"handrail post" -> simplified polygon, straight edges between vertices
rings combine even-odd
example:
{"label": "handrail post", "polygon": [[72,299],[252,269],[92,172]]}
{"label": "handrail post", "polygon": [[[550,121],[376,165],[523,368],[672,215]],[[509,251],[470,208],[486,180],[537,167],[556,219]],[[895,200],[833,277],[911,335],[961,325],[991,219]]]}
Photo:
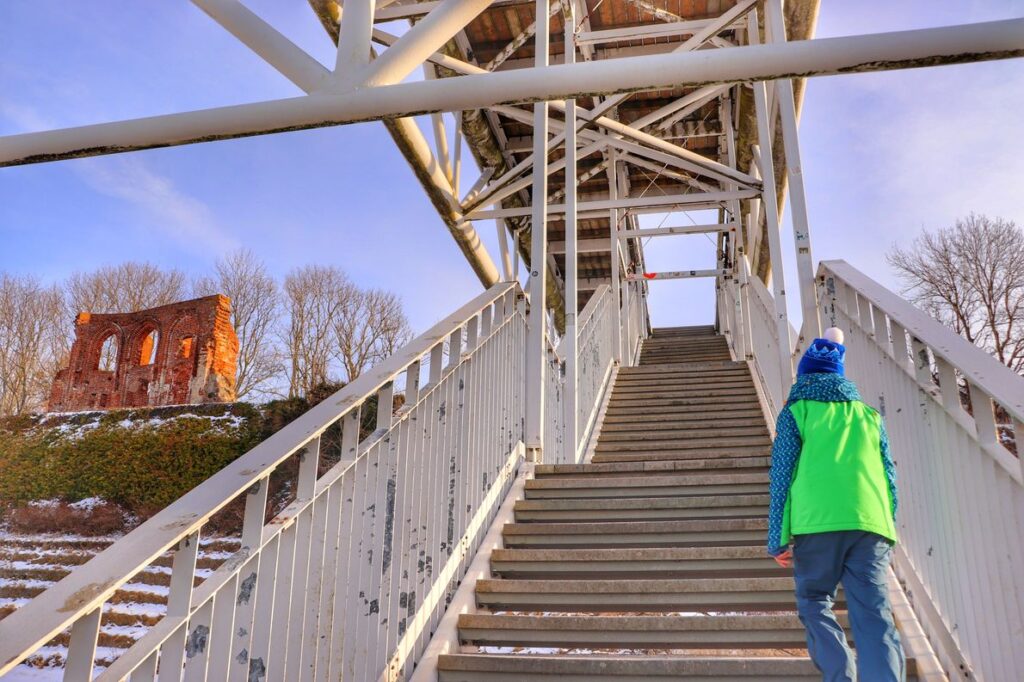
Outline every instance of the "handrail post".
{"label": "handrail post", "polygon": [[[546,340],[547,211],[548,180],[547,176],[548,132],[548,102],[544,101],[534,104],[533,150],[534,166],[532,193],[531,234],[531,257],[529,277],[530,310],[528,340],[526,354],[526,437],[527,459],[533,462],[543,461],[545,376],[547,363]],[[537,20],[535,37],[536,67],[548,66],[550,21]],[[536,17],[549,17],[549,0],[536,0]]]}
{"label": "handrail post", "polygon": [[[565,384],[564,404],[565,436],[563,461],[575,462],[578,445],[577,407],[578,403],[578,332],[577,321],[578,299],[578,242],[577,219],[577,170],[576,99],[567,99],[565,103],[565,199],[566,211],[564,216],[565,234]],[[575,2],[569,1],[564,14],[564,64],[575,63]],[[613,258],[617,245],[612,243]]]}
{"label": "handrail post", "polygon": [[[803,316],[802,329],[807,331],[812,339],[821,334],[817,303],[814,266],[809,231],[809,222],[800,151],[796,110],[792,79],[785,78],[776,81],[776,99],[778,103],[789,188],[800,297]],[[786,39],[782,0],[768,0],[765,4],[765,21],[769,43],[784,44]]]}

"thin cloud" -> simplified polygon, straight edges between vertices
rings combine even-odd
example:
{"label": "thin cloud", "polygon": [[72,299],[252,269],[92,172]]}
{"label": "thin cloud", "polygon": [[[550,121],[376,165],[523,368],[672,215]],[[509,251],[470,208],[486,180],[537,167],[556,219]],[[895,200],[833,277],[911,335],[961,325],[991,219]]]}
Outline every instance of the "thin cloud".
{"label": "thin cloud", "polygon": [[[187,250],[202,254],[227,252],[238,248],[240,243],[219,224],[211,208],[204,202],[180,190],[170,178],[154,171],[138,156],[126,155],[99,159],[87,159],[68,164],[74,174],[93,190],[107,196],[119,199],[138,210],[142,227],[156,229],[172,238]],[[41,114],[31,106],[1,102],[0,113],[22,132],[56,129],[62,127],[60,123]]]}

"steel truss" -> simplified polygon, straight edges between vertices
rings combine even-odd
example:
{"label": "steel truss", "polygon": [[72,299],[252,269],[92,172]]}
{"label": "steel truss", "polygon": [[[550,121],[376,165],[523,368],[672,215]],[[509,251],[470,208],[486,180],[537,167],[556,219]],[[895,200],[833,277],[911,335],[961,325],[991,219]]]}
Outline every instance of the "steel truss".
{"label": "steel truss", "polygon": [[[800,299],[804,320],[816,320],[817,301],[792,78],[1024,56],[1024,19],[851,37],[787,42],[782,0],[765,0],[763,39],[755,0],[736,0],[717,17],[686,18],[646,0],[626,0],[648,20],[639,26],[592,27],[595,4],[582,0],[437,0],[422,2],[348,0],[343,9],[335,0],[309,0],[338,47],[333,70],[324,66],[236,0],[192,0],[200,8],[304,92],[297,97],[0,138],[0,167],[378,120],[383,120],[484,286],[516,277],[520,255],[529,265],[528,290],[533,300],[528,361],[526,446],[533,459],[541,459],[544,371],[549,307],[568,345],[568,376],[575,377],[576,312],[599,282],[608,282],[627,308],[630,289],[622,283],[699,275],[744,284],[762,233],[767,240],[779,338],[789,338],[772,145],[779,127],[791,197]],[[645,274],[641,239],[701,233],[718,235],[718,262],[705,270]],[[465,112],[479,111],[499,149],[501,163],[486,165],[463,197],[460,191]],[[498,8],[529,10],[534,18],[480,65],[469,28],[482,13]],[[640,229],[638,214],[718,210],[719,224]],[[738,168],[739,116],[757,120],[750,168]],[[501,244],[500,271],[475,230],[477,220],[496,220]],[[635,94],[658,90],[671,92],[669,100],[633,116],[623,114]],[[581,220],[607,225],[607,233],[578,238]],[[385,30],[387,21],[410,20],[412,27],[399,38]],[[741,89],[752,88],[754,112],[739,112]],[[411,117],[430,113],[433,144]],[[692,149],[695,139],[709,138],[718,148],[710,153]],[[552,50],[551,25],[562,26],[561,49]],[[530,130],[512,139],[506,132],[507,125]],[[628,322],[617,319],[615,335],[628,334]],[[574,415],[574,388],[568,389],[567,410]],[[417,69],[424,69],[425,80],[405,82]],[[451,139],[443,116],[456,116]],[[716,112],[717,125],[706,126],[707,111]],[[615,338],[616,358],[622,358],[621,339]],[[580,255],[591,260],[581,276]],[[533,58],[515,56],[532,47]],[[780,346],[780,363],[791,362]],[[547,235],[559,225],[562,238]]]}

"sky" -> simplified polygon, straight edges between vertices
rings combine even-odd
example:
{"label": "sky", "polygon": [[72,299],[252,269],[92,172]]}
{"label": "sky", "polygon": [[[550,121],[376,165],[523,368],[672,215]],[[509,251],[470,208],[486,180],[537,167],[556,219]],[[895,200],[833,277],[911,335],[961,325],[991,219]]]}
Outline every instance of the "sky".
{"label": "sky", "polygon": [[[478,281],[381,123],[355,125],[0,170],[0,271],[34,273],[49,283],[76,272],[126,260],[145,260],[196,275],[207,274],[218,257],[241,246],[251,248],[279,278],[294,267],[312,263],[338,265],[361,285],[388,288],[401,296],[414,329],[420,332],[480,291]],[[1024,138],[1019,127],[1024,105],[1024,60],[810,79],[802,116],[800,138],[815,259],[843,258],[891,288],[900,286],[883,259],[892,244],[907,245],[921,229],[938,229],[973,211],[1024,223]],[[105,0],[55,5],[26,0],[0,2],[0,135],[12,134],[291,96],[298,90],[188,1],[134,3]],[[1024,0],[861,0],[857,3],[823,0],[817,35],[824,37],[1024,17]],[[711,281],[664,281],[651,284],[650,308],[655,326],[711,323],[714,310]],[[333,47],[304,0],[247,0],[247,5],[322,63],[333,64]],[[649,271],[714,267],[713,249],[705,237],[662,238],[647,245]],[[496,262],[499,254],[493,222],[476,226]],[[690,223],[682,214],[644,217],[643,225]],[[477,173],[466,151],[462,187],[470,187]],[[794,258],[786,266],[788,290],[796,291]],[[785,253],[793,254],[788,219],[783,231]],[[793,315],[799,317],[797,296],[788,297]]]}

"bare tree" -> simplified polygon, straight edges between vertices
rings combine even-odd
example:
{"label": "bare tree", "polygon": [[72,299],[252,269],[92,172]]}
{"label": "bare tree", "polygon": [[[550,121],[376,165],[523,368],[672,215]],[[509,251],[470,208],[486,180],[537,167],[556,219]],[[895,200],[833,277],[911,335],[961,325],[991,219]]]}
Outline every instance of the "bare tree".
{"label": "bare tree", "polygon": [[193,295],[204,296],[220,293],[231,299],[233,324],[239,343],[236,393],[239,400],[250,394],[265,395],[270,392],[270,384],[278,376],[281,369],[281,357],[275,344],[274,333],[280,313],[280,297],[277,284],[267,271],[265,264],[248,249],[240,249],[218,260],[215,266],[215,276],[198,278],[193,283]]}
{"label": "bare tree", "polygon": [[393,293],[377,289],[357,291],[355,295],[348,298],[335,322],[334,330],[336,341],[335,355],[342,366],[346,381],[352,381],[364,371],[393,353],[412,338],[411,329],[398,297]]}
{"label": "bare tree", "polygon": [[282,330],[281,336],[287,355],[288,395],[293,397],[307,394],[313,388],[330,380],[330,365],[335,343],[335,321],[350,299],[358,294],[358,290],[339,268],[327,266],[307,266],[290,271],[284,281],[284,305],[287,321]]}
{"label": "bare tree", "polygon": [[42,408],[45,404],[55,372],[66,356],[65,332],[61,329],[65,318],[61,290],[55,286],[44,287],[37,278],[29,276],[18,277],[2,273],[0,277],[0,416],[16,415]]}
{"label": "bare tree", "polygon": [[75,316],[80,312],[105,313],[120,312],[132,312],[184,300],[187,295],[185,274],[176,269],[165,270],[146,262],[126,262],[115,266],[105,266],[91,272],[80,272],[72,274],[66,281],[65,288],[70,313]]}
{"label": "bare tree", "polygon": [[932,233],[924,232],[908,250],[894,246],[886,258],[906,284],[904,292],[916,304],[969,341],[989,351],[1001,362],[1020,374],[1024,374],[1024,232],[1011,221],[972,214],[951,227]]}

